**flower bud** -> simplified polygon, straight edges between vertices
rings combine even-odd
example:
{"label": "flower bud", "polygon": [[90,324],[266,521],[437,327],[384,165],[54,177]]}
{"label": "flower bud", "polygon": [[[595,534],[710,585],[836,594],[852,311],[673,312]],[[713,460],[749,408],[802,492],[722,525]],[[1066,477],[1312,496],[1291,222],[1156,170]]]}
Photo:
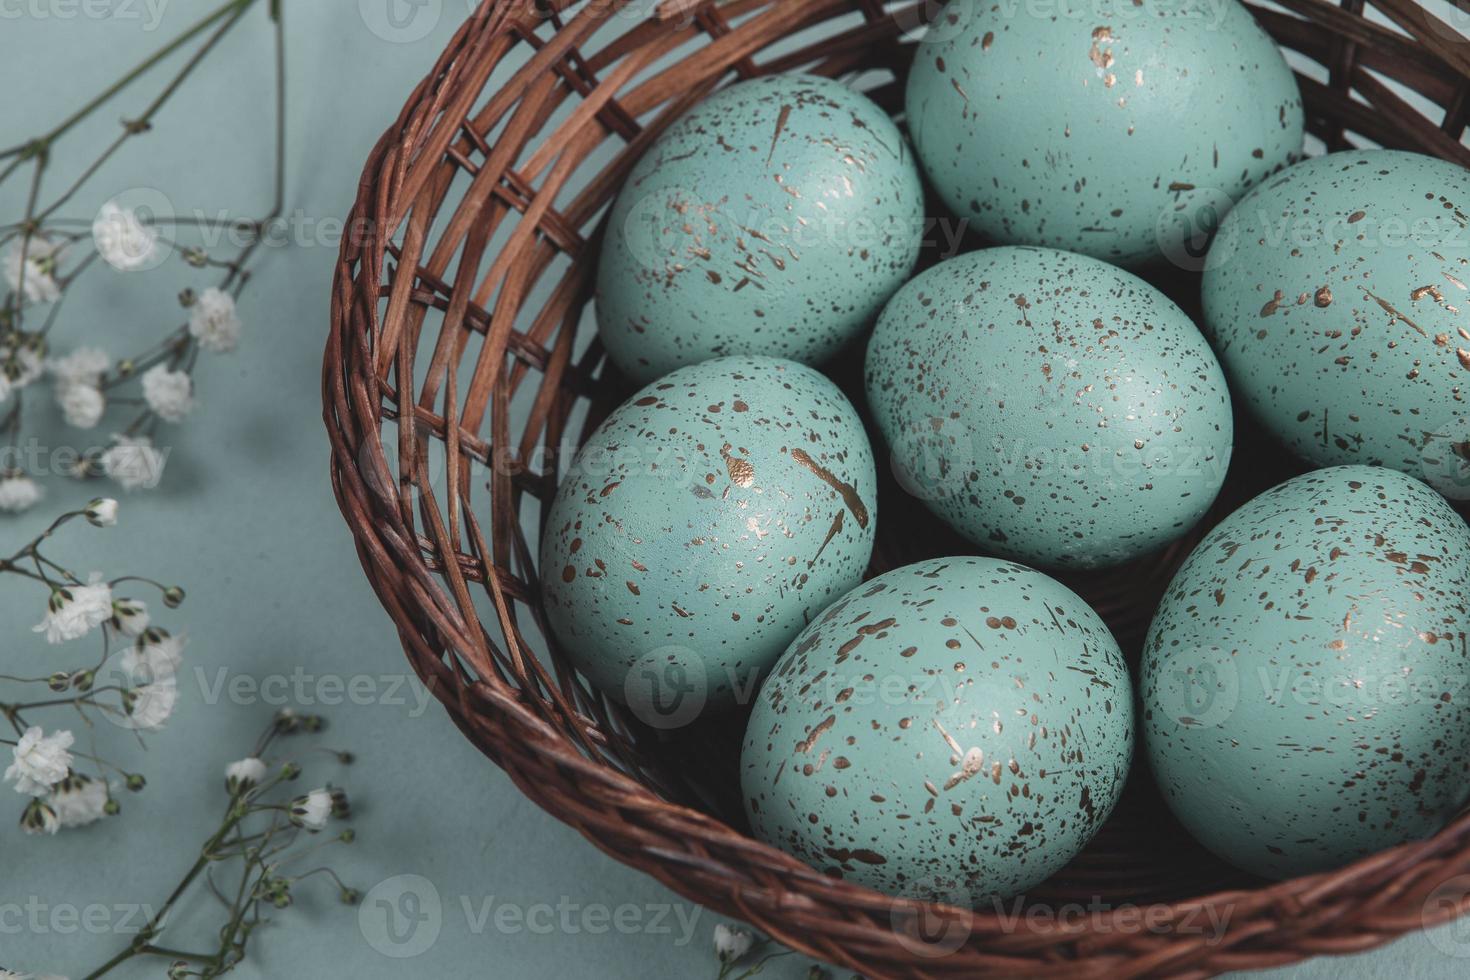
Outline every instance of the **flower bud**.
{"label": "flower bud", "polygon": [[40,798],[33,798],[22,813],[20,825],[27,834],[42,834],[53,835],[60,829],[60,820],[54,809]]}
{"label": "flower bud", "polygon": [[83,512],[86,519],[95,526],[106,527],[115,525],[117,521],[118,502],[111,498],[96,498],[87,505]]}
{"label": "flower bud", "polygon": [[171,586],[164,590],[163,595],[163,601],[168,608],[177,608],[184,602],[186,595],[184,590],[177,586]]}

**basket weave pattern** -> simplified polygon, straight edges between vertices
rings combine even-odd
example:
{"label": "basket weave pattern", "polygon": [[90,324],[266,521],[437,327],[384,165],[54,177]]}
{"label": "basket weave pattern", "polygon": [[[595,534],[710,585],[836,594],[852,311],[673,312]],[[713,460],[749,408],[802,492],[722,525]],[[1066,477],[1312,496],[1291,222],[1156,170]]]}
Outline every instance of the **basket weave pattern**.
{"label": "basket weave pattern", "polygon": [[[788,946],[872,976],[1200,976],[1363,950],[1470,909],[1470,843],[1470,814],[1429,840],[1398,847],[1331,873],[1268,885],[1211,859],[1175,825],[1143,776],[1133,782],[1109,825],[1075,863],[1013,908],[965,910],[893,899],[825,876],[743,833],[729,735],[662,739],[588,688],[549,641],[538,598],[535,528],[568,460],[564,452],[628,391],[605,367],[589,314],[602,216],[633,163],[667,125],[718,86],[759,74],[803,70],[837,77],[886,69],[867,94],[896,113],[915,36],[941,3],[851,0],[667,0],[656,9],[626,0],[486,0],[460,30],[368,158],[335,276],[324,370],[324,416],[331,437],[333,484],[368,578],[394,622],[411,664],[465,734],[531,798],[611,855],[720,913],[745,919]],[[1251,8],[1278,41],[1321,67],[1299,75],[1310,130],[1334,150],[1365,143],[1422,151],[1470,166],[1462,137],[1470,111],[1470,48],[1451,27],[1410,0],[1373,0],[1392,28],[1364,17],[1364,0],[1280,0],[1289,13]],[[1109,621],[1125,650],[1136,649],[1158,596],[1195,537],[1102,582],[1068,579]],[[964,546],[914,506],[901,505],[892,480],[884,484],[875,572]],[[1273,462],[1232,477],[1211,522],[1294,466],[1263,443],[1257,452]],[[1406,102],[1396,85],[1412,89],[1439,109],[1431,119]],[[1024,915],[1024,909],[1092,908],[1086,915]],[[688,746],[722,762],[687,766]],[[833,368],[840,381],[858,375],[851,362]]]}

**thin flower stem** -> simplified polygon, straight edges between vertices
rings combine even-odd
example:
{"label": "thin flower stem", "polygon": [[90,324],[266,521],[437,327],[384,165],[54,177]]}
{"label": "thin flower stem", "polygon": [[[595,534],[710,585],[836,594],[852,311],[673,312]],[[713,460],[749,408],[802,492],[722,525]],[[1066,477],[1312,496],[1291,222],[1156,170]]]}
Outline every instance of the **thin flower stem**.
{"label": "thin flower stem", "polygon": [[107,686],[95,689],[80,697],[62,698],[8,705],[0,704],[0,712],[12,707],[15,711],[26,710],[32,710],[50,707],[78,705],[91,703],[100,708],[104,706],[95,702],[95,695],[114,692],[123,693],[126,689],[116,686]]}
{"label": "thin flower stem", "polygon": [[186,62],[181,69],[137,119],[127,121],[124,130],[60,197],[42,212],[37,219],[43,221],[69,200],[82,185],[86,183],[129,138],[147,130],[152,118],[168,101],[219,42],[238,22],[255,0],[233,0],[224,10],[233,8],[233,12]]}
{"label": "thin flower stem", "polygon": [[[34,146],[52,143],[179,48],[233,10],[245,8],[253,4],[256,0],[231,0],[186,30],[68,117],[45,135],[0,152],[0,159],[23,155]],[[5,178],[0,173],[0,182]]]}

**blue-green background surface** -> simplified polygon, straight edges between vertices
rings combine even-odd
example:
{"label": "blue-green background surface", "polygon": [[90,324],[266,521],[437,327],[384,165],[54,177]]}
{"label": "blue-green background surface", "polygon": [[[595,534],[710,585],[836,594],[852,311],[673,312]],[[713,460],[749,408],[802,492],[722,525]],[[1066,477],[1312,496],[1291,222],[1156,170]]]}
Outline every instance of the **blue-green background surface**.
{"label": "blue-green background surface", "polygon": [[[197,376],[201,407],[187,424],[167,429],[168,473],[157,491],[123,496],[122,523],[106,532],[80,526],[64,534],[53,552],[83,569],[145,572],[189,588],[188,604],[158,620],[191,633],[181,704],[169,727],[140,750],[108,732],[104,737],[151,780],[146,793],[123,796],[123,816],[52,838],[26,838],[13,825],[24,800],[0,789],[0,966],[81,977],[128,940],[129,906],[159,902],[190,862],[223,800],[221,775],[280,703],[330,716],[329,744],[357,751],[357,766],[313,763],[312,778],[345,784],[355,799],[360,842],[333,855],[332,864],[371,899],[364,914],[337,903],[330,889],[310,890],[260,934],[241,977],[714,977],[710,935],[717,919],[614,861],[520,796],[508,779],[465,742],[435,703],[423,708],[403,686],[406,664],[384,613],[366,583],[327,483],[327,443],[320,419],[319,370],[337,236],[320,222],[345,215],[368,150],[466,14],[468,0],[425,0],[401,31],[385,29],[384,0],[286,0],[291,84],[288,211],[298,217],[295,247],[269,249],[241,306],[247,332],[237,355],[206,358]],[[133,142],[64,212],[89,219],[106,198],[133,187],[161,188],[178,209],[262,213],[270,196],[271,53],[268,21],[258,8],[157,120],[156,131]],[[0,0],[0,144],[10,145],[40,132],[215,4],[202,0]],[[70,347],[82,328],[120,353],[180,316],[172,294],[184,284],[208,284],[175,260],[156,273],[126,276],[102,269],[71,298],[56,333],[57,347]],[[1470,928],[1450,928],[1347,960],[1320,960],[1267,976],[1461,977],[1470,959]],[[8,577],[0,588],[5,657],[48,668],[83,654],[47,648],[23,628],[41,617],[46,596]],[[156,75],[59,146],[51,189],[59,192],[123,117],[145,103],[164,76]],[[422,876],[440,899],[440,914],[388,937],[372,887],[403,875]],[[52,478],[50,501],[24,519],[0,518],[0,550],[8,551],[53,509],[86,501],[98,488]],[[51,445],[94,445],[56,424],[49,404],[32,432]],[[180,944],[215,920],[203,902],[178,922]],[[267,682],[258,694],[210,696],[221,677]],[[12,179],[0,192],[0,217],[19,213],[23,184]],[[793,957],[773,963],[764,976],[800,977],[809,965]],[[161,976],[165,962],[149,961],[119,975]],[[426,947],[412,959],[386,956]]]}

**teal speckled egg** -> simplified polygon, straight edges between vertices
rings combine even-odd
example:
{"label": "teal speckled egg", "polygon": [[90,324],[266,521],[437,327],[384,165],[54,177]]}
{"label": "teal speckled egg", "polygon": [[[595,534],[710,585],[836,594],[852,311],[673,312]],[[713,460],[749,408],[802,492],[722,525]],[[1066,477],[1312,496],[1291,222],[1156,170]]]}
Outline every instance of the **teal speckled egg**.
{"label": "teal speckled egg", "polygon": [[1426,479],[1452,499],[1470,499],[1470,176],[1465,168],[1430,157],[1393,150],[1340,152],[1298,164],[1252,192],[1226,218],[1209,253],[1203,288],[1205,322],[1237,393],[1269,429],[1298,454],[1319,465],[1354,463],[1384,465]]}
{"label": "teal speckled egg", "polygon": [[861,581],[875,540],[875,461],[856,411],[834,384],[809,367],[774,358],[736,355],[685,367],[644,388],[608,418],[579,451],[551,506],[540,541],[541,582],[547,618],[567,657],[604,693],[631,706],[645,720],[676,727],[693,719],[705,705],[715,708],[751,698],[756,680],[815,614]]}
{"label": "teal speckled egg", "polygon": [[918,50],[907,88],[907,112],[916,150],[932,182],[952,211],[998,242],[1054,246],[1125,264],[1185,256],[1201,210],[1227,207],[1255,182],[1296,159],[1302,149],[1304,116],[1300,94],[1278,47],[1236,0],[1131,0],[1066,8],[1045,17],[1026,5],[996,5],[990,0],[950,0]]}
{"label": "teal speckled egg", "polygon": [[870,343],[866,363],[868,401],[892,452],[895,469],[903,483],[949,524],[988,551],[1045,567],[1095,568],[1117,563],[1157,548],[1190,529],[1211,505],[1223,481],[1232,449],[1233,423],[1225,379],[1205,339],[1179,307],[1141,279],[1093,258],[1049,249],[1006,246],[970,253],[940,264],[906,285],[886,307]]}
{"label": "teal speckled egg", "polygon": [[741,762],[741,788],[754,835],[831,875],[892,894],[962,904],[1021,893],[1055,873],[1078,853],[1107,819],[1125,783],[1132,752],[1133,710],[1129,677],[1118,647],[1100,618],[1074,593],[1043,574],[1019,565],[987,558],[959,557],[926,561],[889,572],[858,587],[829,608],[797,637],[763,685],[747,728]]}
{"label": "teal speckled egg", "polygon": [[915,160],[898,128],[875,103],[834,81],[810,75],[781,75],[747,81],[717,92],[663,132],[634,168],[613,209],[600,258],[596,302],[598,325],[609,356],[622,371],[641,384],[682,365],[729,354],[768,354],[815,365],[867,328],[888,297],[911,275],[923,237],[923,194]]}
{"label": "teal speckled egg", "polygon": [[1470,530],[1438,494],[1412,478],[1385,468],[1346,466],[1306,473],[1259,496],[1228,517],[1200,543],[1170,585],[1148,635],[1142,666],[1143,739],[1162,794],[1188,830],[1214,853],[1248,871],[1276,879],[1324,870],[1435,831],[1470,798]]}

